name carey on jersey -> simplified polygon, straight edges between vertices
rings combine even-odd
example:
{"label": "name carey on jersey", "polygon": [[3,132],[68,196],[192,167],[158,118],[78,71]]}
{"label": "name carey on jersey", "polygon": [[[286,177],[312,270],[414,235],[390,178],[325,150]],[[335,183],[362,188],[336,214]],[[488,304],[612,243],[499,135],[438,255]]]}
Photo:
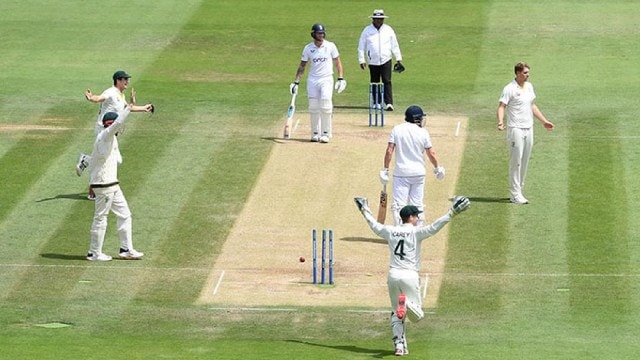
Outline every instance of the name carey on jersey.
{"label": "name carey on jersey", "polygon": [[409,237],[411,233],[409,232],[392,232],[392,234],[394,237],[405,238]]}

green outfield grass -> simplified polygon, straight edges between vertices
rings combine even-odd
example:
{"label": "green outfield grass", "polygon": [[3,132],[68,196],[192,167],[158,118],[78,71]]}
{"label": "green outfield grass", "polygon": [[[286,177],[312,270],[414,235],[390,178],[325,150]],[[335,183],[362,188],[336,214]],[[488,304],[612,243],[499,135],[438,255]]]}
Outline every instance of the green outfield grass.
{"label": "green outfield grass", "polygon": [[[640,151],[639,111],[635,99],[640,90],[637,16],[640,6],[636,1],[396,1],[382,4],[368,1],[111,1],[6,1],[0,2],[0,80],[0,296],[0,359],[360,359],[393,357],[387,314],[360,308],[356,302],[350,309],[323,307],[243,309],[194,305],[226,238],[272,148],[290,98],[288,91],[313,22],[322,22],[341,52],[348,88],[333,99],[336,106],[365,105],[368,74],[357,67],[357,40],[373,8],[383,7],[399,37],[407,72],[393,77],[397,110],[418,103],[432,114],[469,116],[470,129],[456,193],[472,197],[472,209],[453,223],[439,305],[419,324],[409,324],[410,357],[424,359],[635,359],[640,325],[640,246],[638,242]],[[120,144],[125,161],[118,172],[133,213],[135,246],[151,255],[139,262],[88,263],[85,258],[94,203],[84,200],[87,182],[72,171],[79,151],[91,151],[96,107],[82,98],[87,87],[98,93],[110,86],[110,76],[119,67],[131,72],[139,103],[154,102],[157,114],[132,114]],[[495,131],[495,112],[502,87],[513,78],[513,64],[528,60],[539,107],[558,128],[548,133],[538,123],[526,194],[532,204],[516,207],[503,201],[507,196],[507,152],[503,134]],[[115,224],[111,222],[104,248],[115,252]],[[296,103],[301,114],[307,109],[304,95]],[[71,326],[53,329],[39,326],[53,322]],[[376,174],[378,169],[353,169]]]}

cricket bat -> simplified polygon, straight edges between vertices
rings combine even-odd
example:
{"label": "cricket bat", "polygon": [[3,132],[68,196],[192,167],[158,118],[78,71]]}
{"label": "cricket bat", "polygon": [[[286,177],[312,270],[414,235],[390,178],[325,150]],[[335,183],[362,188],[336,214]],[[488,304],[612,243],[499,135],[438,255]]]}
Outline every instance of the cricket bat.
{"label": "cricket bat", "polygon": [[384,224],[386,218],[387,210],[387,197],[386,184],[384,184],[380,194],[379,209],[377,218],[377,222],[383,224]]}
{"label": "cricket bat", "polygon": [[290,105],[288,109],[286,122],[285,123],[284,129],[284,133],[283,135],[284,139],[289,139],[291,134],[293,118],[293,116],[295,112],[295,101],[297,94],[292,94],[292,97]]}

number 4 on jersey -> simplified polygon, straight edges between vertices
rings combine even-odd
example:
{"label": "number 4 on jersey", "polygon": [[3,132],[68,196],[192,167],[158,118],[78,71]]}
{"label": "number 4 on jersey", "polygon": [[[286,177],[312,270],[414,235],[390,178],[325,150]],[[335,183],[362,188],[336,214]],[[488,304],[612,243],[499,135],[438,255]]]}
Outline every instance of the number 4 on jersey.
{"label": "number 4 on jersey", "polygon": [[394,254],[400,257],[401,260],[404,260],[404,256],[407,254],[404,251],[404,240],[400,240],[396,246],[394,250]]}

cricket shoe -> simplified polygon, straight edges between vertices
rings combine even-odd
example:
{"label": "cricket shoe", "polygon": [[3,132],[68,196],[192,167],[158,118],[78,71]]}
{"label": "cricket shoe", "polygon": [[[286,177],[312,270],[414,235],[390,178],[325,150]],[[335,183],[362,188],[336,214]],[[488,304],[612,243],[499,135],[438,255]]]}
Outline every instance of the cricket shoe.
{"label": "cricket shoe", "polygon": [[324,135],[320,137],[319,141],[322,143],[328,143],[329,141],[329,137],[325,135]]}
{"label": "cricket shoe", "polygon": [[83,153],[81,153],[77,163],[76,166],[76,172],[77,176],[81,176],[84,170],[88,167],[89,163],[88,162],[89,156]]}
{"label": "cricket shoe", "polygon": [[529,202],[524,196],[520,195],[516,195],[518,196],[513,196],[510,198],[510,202],[514,204],[521,205],[528,204]]}
{"label": "cricket shoe", "polygon": [[86,257],[87,260],[92,261],[111,261],[112,259],[112,257],[108,255],[102,253],[96,254],[89,252]]}
{"label": "cricket shoe", "polygon": [[385,110],[388,111],[393,111],[394,109],[393,104],[386,104]]}
{"label": "cricket shoe", "polygon": [[395,356],[403,356],[405,355],[405,351],[404,347],[402,343],[399,343],[395,345]]}
{"label": "cricket shoe", "polygon": [[119,255],[120,259],[129,260],[136,260],[141,259],[144,255],[144,253],[134,250],[136,249],[131,249],[127,250],[127,249],[120,248],[119,253]]}
{"label": "cricket shoe", "polygon": [[314,134],[311,138],[311,142],[319,142],[320,140],[320,136],[318,134]]}
{"label": "cricket shoe", "polygon": [[398,305],[396,309],[396,315],[398,319],[403,320],[405,318],[406,312],[406,295],[402,292],[398,297]]}

